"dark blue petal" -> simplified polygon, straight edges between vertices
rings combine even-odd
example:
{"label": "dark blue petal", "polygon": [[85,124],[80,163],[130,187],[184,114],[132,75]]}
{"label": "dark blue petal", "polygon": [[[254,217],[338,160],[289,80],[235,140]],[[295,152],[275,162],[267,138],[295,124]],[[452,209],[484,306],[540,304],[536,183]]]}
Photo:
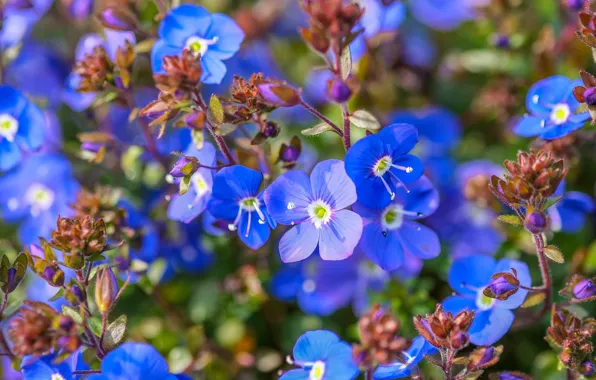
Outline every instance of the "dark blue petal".
{"label": "dark blue petal", "polygon": [[138,343],[126,342],[109,353],[103,360],[101,364],[102,374],[110,378],[125,378],[131,380],[156,379],[167,378],[169,375],[167,362],[159,353],[155,348],[145,343]]}
{"label": "dark blue petal", "polygon": [[[424,168],[422,163],[418,157],[409,154],[397,157],[393,156],[393,164],[409,168],[411,168],[410,172],[396,168],[392,168],[388,171],[392,174],[387,173],[383,177],[389,182],[394,183],[394,188],[397,189],[402,183],[407,184],[411,183],[419,179],[424,174]],[[398,181],[395,177],[396,175],[399,180]]]}
{"label": "dark blue petal", "polygon": [[42,144],[45,138],[44,131],[46,124],[46,119],[43,113],[36,105],[29,103],[25,108],[18,119],[19,128],[15,137],[21,146],[25,147],[29,150],[34,150],[39,148]]}
{"label": "dark blue petal", "polygon": [[534,84],[529,91],[526,98],[526,107],[531,113],[537,116],[541,116],[545,118],[549,117],[553,106],[564,101],[568,93],[571,82],[567,77],[557,75],[546,78]]}
{"label": "dark blue petal", "polygon": [[485,345],[490,345],[494,343],[504,336],[510,328],[513,322],[514,318],[513,312],[507,309],[499,308],[494,308],[489,310],[483,311],[476,314],[473,322],[470,328],[470,342],[478,346]]}
{"label": "dark blue petal", "polygon": [[201,78],[202,83],[209,84],[219,84],[223,79],[227,71],[225,64],[218,58],[214,55],[212,56],[208,51],[205,56],[201,60],[203,71]]}
{"label": "dark blue petal", "polygon": [[439,193],[427,177],[423,176],[416,181],[408,185],[408,193],[403,186],[397,188],[395,192],[396,196],[393,203],[400,203],[404,208],[407,211],[420,213],[422,215],[417,217],[407,216],[405,217],[409,219],[416,219],[429,216],[435,212],[439,205]]}
{"label": "dark blue petal", "polygon": [[[249,248],[254,249],[261,248],[267,241],[271,233],[269,224],[265,221],[263,224],[259,222],[259,214],[254,210],[253,212],[243,212],[238,228],[238,236]],[[262,211],[266,214],[266,209]],[[249,217],[250,219],[250,227],[249,224]]]}
{"label": "dark blue petal", "polygon": [[283,375],[278,379],[281,380],[308,380],[309,378],[309,371],[302,369],[295,369],[288,371],[283,373]]}
{"label": "dark blue petal", "polygon": [[208,53],[216,58],[220,60],[225,60],[230,58],[235,55],[240,48],[245,36],[241,28],[237,25],[235,21],[228,16],[223,14],[213,14],[211,18],[212,22],[211,26],[207,32],[205,39],[218,38],[217,43],[209,47]]}
{"label": "dark blue petal", "polygon": [[258,195],[260,186],[262,181],[262,174],[255,170],[239,165],[235,165],[230,167],[225,167],[218,172],[215,178],[213,189],[213,196],[219,199],[228,200],[238,202],[243,199],[254,197]]}
{"label": "dark blue petal", "polygon": [[163,62],[163,58],[167,56],[177,56],[182,52],[182,48],[177,46],[168,45],[166,40],[161,39],[156,41],[152,48],[151,55],[151,61],[152,69],[154,73],[164,73],[162,66]]}
{"label": "dark blue petal", "polygon": [[451,287],[458,293],[465,295],[476,295],[478,290],[485,287],[490,281],[490,277],[495,273],[496,262],[493,257],[483,256],[474,256],[454,260],[449,272],[448,281]]}
{"label": "dark blue petal", "polygon": [[565,136],[576,130],[581,129],[584,125],[584,121],[578,122],[580,123],[575,123],[570,120],[567,123],[559,125],[554,126],[547,129],[542,133],[541,138],[548,140],[560,138]]}
{"label": "dark blue petal", "polygon": [[384,236],[379,219],[375,220],[367,220],[363,229],[362,236],[359,243],[358,248],[366,254],[369,258],[372,261],[383,269],[389,271],[394,270],[400,267],[404,260],[404,252],[397,231],[388,231]]}
{"label": "dark blue petal", "polygon": [[545,131],[545,126],[548,120],[541,117],[533,116],[526,115],[521,118],[516,125],[513,130],[516,134],[525,137],[532,137],[542,135]]}
{"label": "dark blue petal", "polygon": [[440,253],[441,248],[438,236],[433,230],[421,224],[415,222],[405,221],[399,230],[398,234],[404,250],[410,254],[422,259],[431,259],[437,257]]}
{"label": "dark blue petal", "polygon": [[335,344],[340,342],[339,338],[334,332],[323,330],[315,330],[313,331],[309,331],[298,338],[293,350],[293,357],[295,361],[304,362],[314,362],[318,360],[323,360],[328,358],[331,350]]}
{"label": "dark blue petal", "polygon": [[390,147],[388,149],[393,157],[396,158],[411,151],[418,142],[418,130],[413,126],[409,124],[393,124],[383,128],[378,134],[378,136],[385,145]]}
{"label": "dark blue petal", "polygon": [[445,311],[452,313],[454,315],[464,310],[471,311],[476,310],[476,304],[475,299],[469,297],[457,296],[450,296],[445,299],[441,304]]}
{"label": "dark blue petal", "polygon": [[0,171],[6,171],[11,169],[19,163],[21,159],[21,152],[19,148],[16,143],[4,139],[0,141]]}

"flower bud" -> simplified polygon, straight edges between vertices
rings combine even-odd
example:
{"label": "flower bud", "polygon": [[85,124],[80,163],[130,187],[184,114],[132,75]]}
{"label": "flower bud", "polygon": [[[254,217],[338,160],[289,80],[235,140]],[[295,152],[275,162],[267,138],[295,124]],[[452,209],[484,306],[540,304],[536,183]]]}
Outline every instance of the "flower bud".
{"label": "flower bud", "polygon": [[589,106],[595,106],[596,104],[596,87],[589,87],[591,88],[586,88],[586,89],[583,94],[584,99],[585,103]]}
{"label": "flower bud", "polygon": [[93,5],[93,0],[63,0],[62,2],[65,7],[72,18],[79,20],[83,20],[87,18],[91,13]]}
{"label": "flower bud", "polygon": [[64,273],[57,264],[49,264],[44,268],[42,277],[52,286],[61,287],[64,283]]}
{"label": "flower bud", "polygon": [[591,361],[586,361],[580,364],[579,372],[584,376],[587,377],[593,376],[596,372],[595,366],[593,362]]}
{"label": "flower bud", "polygon": [[170,174],[174,177],[182,177],[189,176],[195,173],[199,168],[199,163],[197,159],[193,157],[185,156],[181,156],[178,160],[174,165],[170,171]]}
{"label": "flower bud", "polygon": [[583,9],[584,5],[584,0],[563,0],[563,4],[569,9],[573,11],[579,11]]}
{"label": "flower bud", "polygon": [[450,345],[452,349],[456,350],[460,350],[467,346],[469,342],[469,337],[467,333],[461,331],[451,335],[450,340]]}
{"label": "flower bud", "polygon": [[527,215],[524,221],[524,225],[527,230],[533,234],[538,234],[543,232],[547,228],[548,224],[548,218],[543,212],[539,211],[533,211]]}
{"label": "flower bud", "polygon": [[277,122],[267,121],[263,127],[262,132],[264,136],[268,138],[275,137],[279,134],[280,130],[279,126],[278,126]]}
{"label": "flower bud", "polygon": [[125,9],[116,8],[110,7],[112,8],[107,8],[102,11],[100,17],[102,23],[106,28],[111,29],[122,31],[126,31],[133,30],[137,29],[138,22],[136,16],[131,12]]}
{"label": "flower bud", "polygon": [[338,78],[334,78],[328,82],[327,91],[327,96],[333,101],[337,103],[343,103],[349,100],[352,95],[352,91],[350,87],[342,80]]}
{"label": "flower bud", "polygon": [[497,47],[501,49],[507,49],[511,47],[510,40],[509,36],[508,36],[504,34],[497,34],[493,36],[493,44]]}
{"label": "flower bud", "polygon": [[596,287],[593,281],[588,279],[578,282],[573,288],[573,294],[575,298],[580,299],[584,299],[592,297],[596,295]]}
{"label": "flower bud", "polygon": [[487,297],[501,300],[505,300],[518,291],[519,287],[519,280],[510,273],[498,273],[493,276],[491,282],[485,289],[483,293]]}
{"label": "flower bud", "polygon": [[300,104],[300,97],[298,91],[290,86],[280,83],[274,82],[276,83],[264,83],[257,86],[260,94],[266,103],[268,103],[274,106],[283,107],[291,107]]}
{"label": "flower bud", "polygon": [[107,267],[100,270],[97,275],[95,290],[95,300],[100,313],[105,314],[109,312],[114,305],[118,291],[118,283],[115,275],[111,268]]}
{"label": "flower bud", "polygon": [[71,284],[73,285],[68,286],[65,293],[65,297],[71,305],[76,306],[82,303],[86,300],[87,296],[85,290],[75,283]]}

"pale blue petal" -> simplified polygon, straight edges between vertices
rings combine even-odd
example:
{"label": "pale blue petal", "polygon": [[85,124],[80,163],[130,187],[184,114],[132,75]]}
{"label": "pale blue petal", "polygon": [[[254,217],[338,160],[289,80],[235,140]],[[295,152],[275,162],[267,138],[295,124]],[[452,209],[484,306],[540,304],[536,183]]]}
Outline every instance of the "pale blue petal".
{"label": "pale blue petal", "polygon": [[335,212],[332,216],[330,223],[323,225],[320,231],[319,252],[322,259],[327,260],[342,260],[352,255],[353,251],[361,237],[363,226],[361,217],[357,214],[348,210],[342,210]]}
{"label": "pale blue petal", "polygon": [[331,206],[332,210],[339,210],[347,207],[353,204],[357,200],[356,189],[354,184],[347,174],[344,166],[344,162],[340,160],[331,159],[320,162],[316,165],[311,174],[311,183],[313,198],[316,200],[322,200],[326,202]]}

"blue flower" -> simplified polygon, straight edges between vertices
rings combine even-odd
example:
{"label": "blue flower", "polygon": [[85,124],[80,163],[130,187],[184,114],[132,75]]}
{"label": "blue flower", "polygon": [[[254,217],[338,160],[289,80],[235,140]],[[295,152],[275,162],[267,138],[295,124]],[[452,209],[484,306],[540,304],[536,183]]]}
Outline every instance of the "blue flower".
{"label": "blue flower", "polygon": [[526,106],[530,114],[522,117],[514,128],[514,132],[519,135],[525,137],[539,136],[544,139],[554,139],[562,137],[582,127],[590,117],[588,112],[574,114],[580,103],[573,96],[574,87],[582,85],[581,79],[573,81],[563,76],[552,76],[535,83],[530,89],[526,98]]}
{"label": "blue flower", "polygon": [[[189,190],[183,195],[173,195],[168,208],[168,217],[171,219],[188,223],[201,214],[206,208],[211,194],[213,183],[214,170],[201,167],[191,177]],[[195,157],[199,160],[200,164],[212,167],[216,165],[216,151],[212,144],[205,142],[202,148],[198,150],[193,142],[191,143],[183,155]]]}
{"label": "blue flower", "polygon": [[395,199],[383,209],[373,209],[362,206],[358,203],[354,205],[354,209],[363,219],[364,227],[361,239],[358,246],[371,260],[385,270],[393,270],[398,268],[402,265],[405,251],[421,259],[432,259],[440,254],[440,246],[438,236],[434,231],[415,221],[431,214],[437,209],[439,202],[439,196],[432,184],[426,177],[422,177],[411,185],[409,194],[403,187],[396,188]]}
{"label": "blue flower", "polygon": [[275,228],[276,224],[271,218],[263,201],[263,192],[259,193],[263,177],[261,172],[238,165],[221,169],[215,177],[211,199],[208,204],[209,211],[217,218],[231,222],[228,226],[231,231],[237,230],[239,238],[250,248],[257,249],[263,246],[270,236],[270,228]]}
{"label": "blue flower", "polygon": [[416,128],[407,124],[394,124],[382,129],[379,133],[365,137],[352,146],[347,153],[345,162],[346,172],[355,184],[358,196],[358,201],[364,206],[372,208],[382,208],[388,205],[395,197],[395,191],[401,186],[407,189],[406,184],[413,182],[423,175],[423,166],[420,160],[416,157],[407,153],[411,151],[418,141],[418,133]]}
{"label": "blue flower", "polygon": [[89,380],[118,380],[122,379],[133,380],[177,380],[176,376],[169,373],[167,362],[154,347],[145,343],[139,343],[127,342],[107,354],[101,364],[101,374],[92,375],[87,378]]}
{"label": "blue flower", "polygon": [[45,119],[43,114],[39,108],[28,100],[25,96],[12,87],[5,85],[0,85],[0,171],[6,171],[16,166],[21,160],[22,155],[21,150],[32,151],[40,148],[44,139],[44,131]]}
{"label": "blue flower", "polygon": [[282,261],[288,263],[302,260],[310,256],[317,248],[323,260],[343,260],[351,255],[359,240],[362,232],[362,220],[356,213],[343,209],[356,202],[356,191],[353,183],[347,175],[342,161],[333,159],[319,162],[312,171],[310,178],[302,171],[292,170],[280,176],[266,189],[264,198],[268,209],[274,220],[281,224],[294,226],[283,235],[279,243],[279,250]]}
{"label": "blue flower", "polygon": [[162,277],[162,281],[172,280],[177,272],[190,273],[196,274],[204,271],[212,265],[215,259],[215,255],[206,248],[202,238],[204,236],[203,229],[200,223],[180,224],[177,224],[178,229],[171,235],[174,235],[171,240],[167,241],[162,245],[161,250],[162,255],[167,261],[168,266],[165,273]]}
{"label": "blue flower", "polygon": [[442,304],[445,310],[454,314],[465,309],[470,311],[475,309],[475,317],[469,331],[470,335],[470,342],[476,345],[491,345],[500,339],[510,328],[514,319],[514,313],[510,310],[517,308],[523,303],[528,291],[521,288],[506,300],[498,300],[484,296],[483,290],[491,281],[492,275],[499,272],[511,272],[511,267],[517,271],[517,277],[521,285],[527,287],[531,287],[531,279],[528,267],[524,262],[510,259],[501,259],[498,263],[494,258],[487,256],[473,256],[455,260],[450,269],[448,277],[449,285],[459,294],[445,299]]}
{"label": "blue flower", "polygon": [[73,371],[89,370],[89,366],[83,361],[81,350],[70,356],[68,359],[57,364],[52,363],[56,357],[55,353],[38,358],[30,356],[24,357],[22,361],[22,369],[21,369],[24,380],[45,380],[49,379],[72,380],[81,377],[72,374]]}
{"label": "blue flower", "polygon": [[160,238],[158,228],[149,217],[127,200],[122,199],[118,202],[118,206],[123,208],[127,214],[125,222],[127,226],[138,232],[138,234],[135,238],[135,244],[131,244],[128,251],[130,259],[139,259],[145,262],[150,263],[157,258],[160,248]]}
{"label": "blue flower", "polygon": [[563,181],[559,186],[553,196],[562,196],[562,198],[547,210],[548,215],[550,218],[550,227],[553,231],[571,233],[579,232],[585,225],[587,214],[593,213],[595,208],[593,198],[584,193],[573,191],[565,192],[565,182]]}
{"label": "blue flower", "polygon": [[22,244],[29,244],[37,242],[39,237],[49,238],[52,230],[56,227],[56,220],[59,215],[65,217],[73,214],[70,205],[75,201],[79,186],[73,175],[69,161],[60,154],[38,154],[28,158],[16,169],[0,177],[0,209],[3,220],[7,222],[20,222],[19,233],[19,238]]}
{"label": "blue flower", "polygon": [[352,349],[350,345],[345,342],[341,341],[335,333],[324,330],[316,330],[307,332],[298,338],[293,350],[293,362],[291,363],[301,368],[291,370],[283,374],[279,380],[330,380],[334,379],[351,380],[356,378],[359,374],[359,370],[352,358]]}
{"label": "blue flower", "polygon": [[408,3],[412,14],[422,23],[432,28],[440,30],[448,30],[456,28],[462,23],[468,20],[474,19],[478,14],[474,7],[487,4],[488,0],[416,0]]}
{"label": "blue flower", "polygon": [[20,42],[29,35],[33,27],[52,6],[53,0],[31,0],[32,7],[24,7],[20,6],[19,2],[5,2],[3,13],[3,23],[0,29],[0,50],[4,51],[8,48]]}
{"label": "blue flower", "polygon": [[378,366],[373,375],[373,379],[378,380],[386,380],[409,377],[412,373],[412,368],[415,368],[425,355],[430,355],[439,351],[423,338],[423,337],[419,336],[414,338],[409,348],[402,352],[405,361],[397,361],[391,364]]}
{"label": "blue flower", "polygon": [[166,16],[159,27],[159,38],[154,45],[151,54],[152,69],[154,73],[162,72],[162,62],[164,57],[179,55],[185,49],[189,49],[196,54],[201,54],[201,59],[203,71],[201,81],[208,84],[217,84],[221,82],[226,73],[226,67],[222,61],[234,57],[244,39],[244,33],[231,18],[223,14],[210,14],[205,8],[194,5],[185,4],[171,10]]}

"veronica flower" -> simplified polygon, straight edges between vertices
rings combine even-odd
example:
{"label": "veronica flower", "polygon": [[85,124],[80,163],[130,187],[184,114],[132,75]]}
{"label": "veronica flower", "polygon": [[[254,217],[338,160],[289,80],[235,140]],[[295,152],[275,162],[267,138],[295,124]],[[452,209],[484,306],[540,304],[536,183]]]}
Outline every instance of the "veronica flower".
{"label": "veronica flower", "polygon": [[201,81],[208,84],[216,84],[221,82],[226,73],[226,66],[222,61],[229,59],[235,55],[244,39],[244,33],[231,18],[223,14],[210,14],[205,8],[194,5],[184,4],[173,9],[166,15],[159,28],[159,38],[153,46],[151,57],[153,72],[157,73],[162,71],[162,61],[165,56],[180,55],[184,49],[189,49],[195,54],[200,54],[203,71]]}
{"label": "veronica flower", "polygon": [[419,336],[412,340],[410,347],[402,353],[404,360],[399,360],[393,363],[386,365],[381,365],[377,367],[373,375],[373,379],[378,380],[387,380],[408,377],[412,375],[412,369],[416,367],[419,362],[423,360],[425,355],[431,355],[439,351],[422,337]]}
{"label": "veronica flower", "polygon": [[279,245],[280,256],[283,262],[293,262],[302,260],[310,256],[317,248],[323,260],[343,260],[351,255],[362,233],[362,220],[356,213],[343,209],[356,202],[356,191],[354,185],[346,173],[342,161],[333,159],[319,162],[312,171],[310,178],[302,171],[292,170],[280,176],[266,189],[264,197],[271,216],[280,224],[294,226],[282,236]]}
{"label": "veronica flower", "polygon": [[423,173],[423,167],[421,161],[416,157],[407,153],[411,151],[418,141],[418,133],[415,127],[407,124],[394,124],[382,129],[379,133],[365,137],[352,146],[347,153],[345,161],[346,172],[355,184],[359,202],[366,207],[375,208],[381,208],[387,206],[395,197],[395,192],[398,187],[402,186],[408,189],[405,185],[418,179]]}
{"label": "veronica flower", "polygon": [[12,87],[5,85],[0,85],[0,170],[5,171],[14,167],[20,162],[22,155],[22,150],[31,151],[40,148],[44,139],[44,126],[46,121],[43,114],[39,108],[28,100],[25,96]]}
{"label": "veronica flower", "polygon": [[514,314],[511,310],[517,308],[523,303],[528,291],[521,288],[506,300],[499,300],[487,297],[483,293],[484,288],[490,284],[492,275],[501,272],[511,272],[511,267],[517,271],[517,277],[521,286],[531,287],[531,279],[528,267],[524,262],[510,259],[501,259],[498,263],[494,258],[487,256],[472,256],[465,258],[461,258],[454,261],[449,271],[448,280],[450,285],[458,295],[447,297],[442,304],[446,311],[455,314],[462,310],[475,311],[475,317],[469,331],[470,335],[470,342],[476,345],[490,345],[502,338],[512,325],[514,318]]}
{"label": "veronica flower", "polygon": [[[188,223],[201,214],[206,208],[211,194],[213,183],[214,170],[209,168],[201,167],[192,175],[190,182],[190,187],[184,195],[180,195],[176,194],[172,196],[168,209],[168,217],[171,219]],[[216,165],[216,153],[215,149],[211,143],[205,142],[202,148],[198,150],[193,142],[190,144],[184,153],[185,156],[191,156],[197,158],[200,164],[212,167]]]}
{"label": "veronica flower", "polygon": [[362,206],[358,203],[354,205],[354,210],[363,218],[364,226],[362,237],[358,246],[375,263],[385,270],[394,270],[401,266],[404,259],[404,251],[421,259],[429,259],[438,256],[440,252],[440,246],[437,234],[433,230],[415,221],[423,217],[430,215],[437,209],[439,203],[438,193],[426,177],[422,177],[411,185],[409,194],[404,187],[397,187],[395,199],[383,209],[373,209]]}
{"label": "veronica flower", "polygon": [[489,0],[416,0],[408,3],[412,14],[422,23],[432,28],[440,30],[447,30],[454,29],[467,20],[471,20],[477,17],[478,13],[475,8],[489,3]]}
{"label": "veronica flower", "polygon": [[299,337],[294,347],[292,364],[301,367],[284,373],[279,380],[319,380],[334,379],[351,380],[356,378],[359,374],[359,370],[352,358],[352,349],[350,345],[345,342],[341,341],[335,333],[324,330],[317,330],[313,331],[309,331]]}
{"label": "veronica flower", "polygon": [[2,28],[0,28],[0,49],[4,51],[8,48],[20,42],[29,35],[34,26],[51,7],[53,2],[52,0],[31,0],[31,7],[21,7],[17,1],[14,2],[10,1],[4,3]]}
{"label": "veronica flower", "polygon": [[556,232],[560,231],[568,233],[572,233],[579,232],[585,225],[587,215],[594,212],[594,200],[587,194],[580,192],[573,191],[565,192],[565,183],[563,180],[553,195],[554,197],[561,196],[562,198],[547,210],[548,215],[550,218],[550,228]]}
{"label": "veronica flower", "polygon": [[88,377],[87,380],[117,380],[121,379],[134,380],[159,379],[166,380],[176,380],[177,377],[169,373],[167,361],[163,358],[155,348],[145,343],[138,343],[128,342],[121,345],[108,353],[102,361],[101,366],[101,374],[95,374]]}
{"label": "veronica flower", "polygon": [[178,223],[177,228],[170,239],[165,241],[160,250],[161,254],[167,261],[167,267],[165,272],[162,277],[162,281],[167,281],[175,278],[175,273],[191,273],[195,274],[203,272],[211,266],[215,260],[215,256],[205,245],[202,238],[205,232],[200,223],[196,223],[184,224]]}
{"label": "veronica flower", "polygon": [[514,128],[514,132],[519,135],[525,137],[539,136],[544,139],[554,139],[562,137],[582,127],[590,117],[588,112],[574,113],[579,105],[573,94],[574,87],[582,85],[581,79],[573,81],[563,76],[552,76],[538,82],[531,87],[526,98],[526,106],[530,114],[522,117]]}
{"label": "veronica flower", "polygon": [[263,177],[261,172],[238,165],[221,169],[215,177],[211,199],[208,204],[209,211],[216,217],[230,222],[228,228],[232,231],[238,231],[239,238],[250,248],[257,249],[263,246],[270,236],[270,228],[275,228],[276,224],[269,215],[263,199],[263,192],[259,193]]}
{"label": "veronica flower", "polygon": [[79,350],[71,355],[70,357],[58,364],[55,364],[56,354],[51,354],[38,358],[27,356],[23,358],[21,371],[24,380],[39,380],[43,379],[54,380],[74,380],[80,376],[73,375],[73,371],[89,370],[89,366],[84,361],[82,357],[82,352]]}
{"label": "veronica flower", "polygon": [[52,230],[56,227],[56,220],[59,215],[65,217],[73,214],[70,205],[75,201],[79,186],[73,175],[69,161],[64,157],[58,154],[38,154],[28,158],[16,169],[0,177],[0,210],[3,220],[7,222],[20,222],[19,231],[19,238],[22,244],[28,244],[37,242],[39,237],[49,238]]}

